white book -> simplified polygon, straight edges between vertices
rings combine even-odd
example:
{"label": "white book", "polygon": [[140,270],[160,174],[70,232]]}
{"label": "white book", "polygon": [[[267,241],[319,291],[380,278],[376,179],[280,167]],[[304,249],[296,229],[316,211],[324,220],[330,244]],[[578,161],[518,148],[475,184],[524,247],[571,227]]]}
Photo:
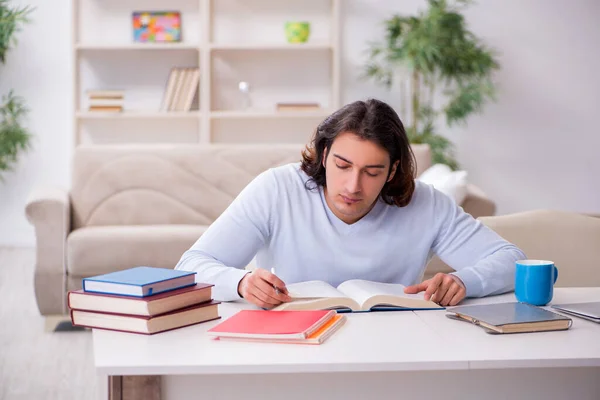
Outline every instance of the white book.
{"label": "white book", "polygon": [[89,100],[89,106],[113,107],[120,107],[124,106],[124,100],[122,99],[95,99],[93,98]]}
{"label": "white book", "polygon": [[188,87],[191,75],[191,71],[190,68],[182,68],[182,76],[179,83],[179,90],[177,91],[177,95],[175,99],[174,111],[183,111],[185,95]]}
{"label": "white book", "polygon": [[91,98],[104,98],[119,99],[124,97],[125,95],[125,91],[123,90],[99,90],[91,89],[86,91],[86,94]]}
{"label": "white book", "polygon": [[166,85],[160,110],[163,111],[169,111],[169,107],[173,97],[175,86],[177,82],[177,79],[179,71],[177,68],[172,68],[169,74],[168,80]]}
{"label": "white book", "polygon": [[188,82],[187,81],[187,86],[185,92],[184,100],[182,108],[182,111],[190,111],[195,97],[198,91],[198,87],[200,78],[200,72],[199,68],[192,68],[190,72],[190,78]]}
{"label": "white book", "polygon": [[173,93],[170,98],[168,110],[171,111],[177,111],[177,104],[180,92],[182,88],[184,77],[185,79],[185,70],[182,68],[176,68],[174,88],[173,89]]}
{"label": "white book", "polygon": [[327,309],[346,309],[352,311],[364,311],[400,309],[441,309],[445,308],[436,303],[424,299],[424,292],[416,294],[408,294],[404,293],[405,286],[400,284],[383,283],[364,280],[349,280],[335,287],[323,281],[309,281],[286,285],[292,301],[277,306],[273,310],[304,310]]}

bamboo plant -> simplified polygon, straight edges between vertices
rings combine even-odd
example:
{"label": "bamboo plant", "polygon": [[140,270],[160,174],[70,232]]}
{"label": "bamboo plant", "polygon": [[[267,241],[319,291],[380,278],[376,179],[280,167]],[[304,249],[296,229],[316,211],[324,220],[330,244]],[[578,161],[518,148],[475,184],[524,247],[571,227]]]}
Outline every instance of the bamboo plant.
{"label": "bamboo plant", "polygon": [[[0,106],[0,180],[2,180],[4,173],[12,170],[20,154],[30,148],[31,144],[31,135],[23,125],[23,120],[28,111],[22,97],[15,95],[11,89],[9,92],[1,97]],[[32,9],[28,6],[22,7],[10,5],[8,0],[0,0],[0,64],[5,64],[8,50],[16,44],[16,34],[20,29],[24,23],[28,22],[28,16]]]}
{"label": "bamboo plant", "polygon": [[492,75],[500,67],[493,49],[487,47],[468,29],[462,11],[471,2],[467,0],[457,0],[452,4],[446,0],[427,0],[427,7],[415,16],[394,15],[385,21],[385,37],[383,41],[369,44],[369,60],[366,64],[363,77],[375,81],[391,90],[399,90],[401,99],[400,112],[403,121],[410,121],[405,125],[411,143],[426,143],[430,145],[433,155],[433,162],[447,164],[453,169],[459,168],[455,158],[453,145],[447,138],[436,131],[436,122],[439,116],[444,116],[446,125],[465,124],[469,114],[481,112],[485,103],[490,100],[495,100],[495,88]]}

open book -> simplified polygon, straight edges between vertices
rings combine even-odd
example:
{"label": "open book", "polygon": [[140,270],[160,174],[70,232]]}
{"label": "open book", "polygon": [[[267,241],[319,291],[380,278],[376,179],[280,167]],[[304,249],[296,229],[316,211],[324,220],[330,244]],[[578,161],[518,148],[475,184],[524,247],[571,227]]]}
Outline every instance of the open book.
{"label": "open book", "polygon": [[272,310],[301,310],[334,309],[341,311],[375,311],[409,309],[442,309],[445,308],[433,302],[424,299],[424,292],[416,294],[404,294],[405,285],[382,283],[364,280],[350,280],[340,284],[336,288],[323,281],[309,281],[286,285],[292,301],[277,306]]}

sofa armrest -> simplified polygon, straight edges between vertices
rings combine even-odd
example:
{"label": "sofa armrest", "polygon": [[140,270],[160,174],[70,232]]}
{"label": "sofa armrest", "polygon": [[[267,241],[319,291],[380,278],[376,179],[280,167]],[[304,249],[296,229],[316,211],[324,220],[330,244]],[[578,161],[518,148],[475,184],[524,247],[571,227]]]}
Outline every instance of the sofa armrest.
{"label": "sofa armrest", "polygon": [[470,214],[475,218],[478,218],[482,216],[494,216],[496,211],[496,203],[488,197],[486,195],[480,188],[472,184],[467,184],[467,193],[465,198],[461,205],[464,211]]}
{"label": "sofa armrest", "polygon": [[25,213],[28,220],[35,228],[36,242],[35,291],[38,307],[43,315],[65,313],[66,309],[64,302],[65,293],[66,271],[65,256],[66,238],[71,229],[71,211],[69,194],[65,189],[49,188],[36,188],[30,195],[25,206]]}

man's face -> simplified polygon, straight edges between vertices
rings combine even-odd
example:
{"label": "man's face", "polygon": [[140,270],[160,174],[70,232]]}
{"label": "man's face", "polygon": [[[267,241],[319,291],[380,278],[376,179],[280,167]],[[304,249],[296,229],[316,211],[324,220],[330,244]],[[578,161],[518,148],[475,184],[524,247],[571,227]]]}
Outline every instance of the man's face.
{"label": "man's face", "polygon": [[324,153],[324,164],[326,172],[326,180],[325,197],[329,207],[335,215],[347,224],[352,224],[368,213],[375,203],[385,183],[393,178],[398,161],[393,167],[388,179],[388,173],[390,166],[390,160],[389,153],[383,148],[371,141],[362,139],[350,132],[343,132],[337,136],[330,148],[329,152]]}

